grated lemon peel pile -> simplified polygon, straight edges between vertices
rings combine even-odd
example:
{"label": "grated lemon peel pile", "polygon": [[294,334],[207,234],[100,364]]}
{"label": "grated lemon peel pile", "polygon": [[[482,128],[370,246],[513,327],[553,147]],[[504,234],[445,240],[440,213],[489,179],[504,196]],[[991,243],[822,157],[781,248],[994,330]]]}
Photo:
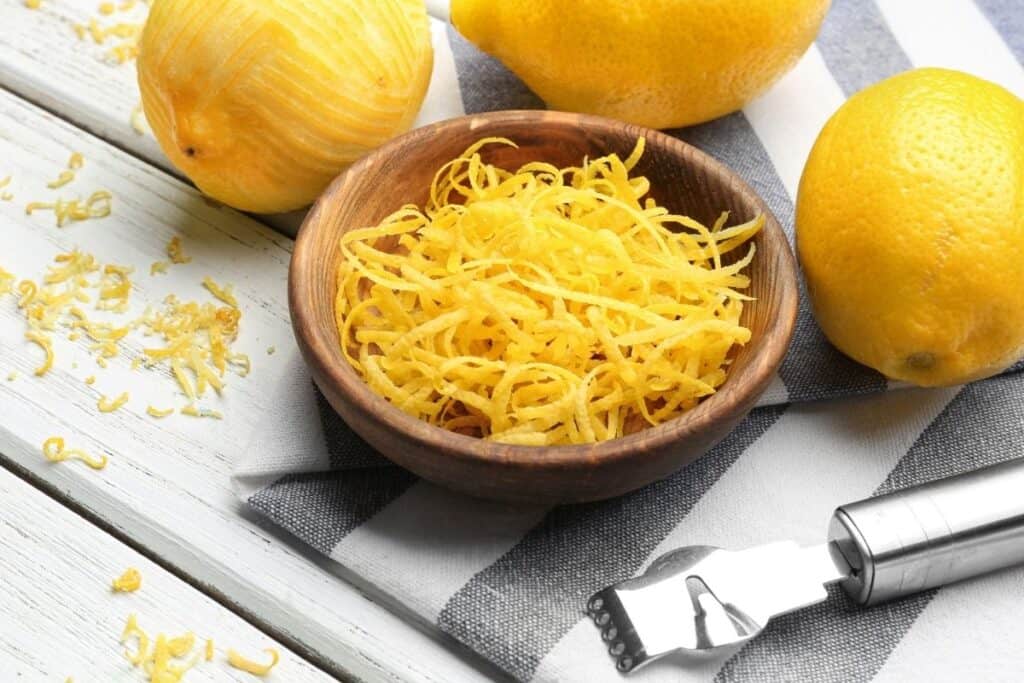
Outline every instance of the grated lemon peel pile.
{"label": "grated lemon peel pile", "polygon": [[[43,362],[34,372],[39,377],[52,370],[55,360],[53,335],[64,328],[70,341],[84,338],[98,365],[106,368],[108,360],[120,356],[128,336],[137,329],[144,336],[153,338],[132,361],[132,367],[165,368],[188,401],[179,412],[190,417],[224,419],[221,412],[196,405],[211,388],[218,396],[224,390],[228,371],[240,377],[248,376],[252,366],[249,356],[235,351],[232,346],[237,339],[242,314],[231,285],[220,285],[206,277],[202,284],[218,302],[183,301],[172,295],[166,297],[161,307],[148,307],[141,316],[122,323],[92,320],[83,308],[93,302],[95,308],[108,314],[126,314],[130,300],[132,268],[113,264],[101,265],[92,254],[75,250],[57,255],[40,281],[18,279],[0,267],[0,296],[13,293],[26,321],[25,339],[39,346],[45,356]],[[114,397],[102,396],[97,397],[97,409],[102,413],[114,412],[127,404],[130,396],[127,391]],[[150,406],[145,411],[154,418],[163,418],[175,412],[174,408],[160,409]],[[95,375],[84,379],[87,386],[95,383]]]}
{"label": "grated lemon peel pile", "polygon": [[[215,660],[214,640],[206,639],[201,651],[195,652],[196,636],[192,631],[173,638],[163,633],[151,636],[139,626],[136,614],[132,613],[128,618],[120,639],[121,644],[127,646],[134,640],[135,650],[126,650],[123,655],[132,665],[143,670],[151,683],[180,683],[187,672],[202,661],[209,662]],[[267,676],[279,661],[279,653],[273,648],[265,650],[270,656],[270,663],[264,664],[247,659],[230,648],[227,653],[227,662],[232,667],[260,677]]]}
{"label": "grated lemon peel pile", "polygon": [[[613,154],[565,169],[536,161],[512,173],[483,162],[479,151],[486,145],[516,145],[507,139],[487,137],[437,171],[425,210],[406,205],[376,226],[351,231],[342,237],[336,315],[344,354],[370,387],[407,413],[453,431],[507,443],[535,445],[599,442],[655,426],[695,406],[725,381],[731,348],[750,341],[750,331],[739,322],[750,278],[742,272],[756,253],[751,239],[764,225],[764,216],[728,228],[725,213],[710,227],[658,205],[649,195],[648,179],[630,174],[644,153],[643,137],[626,161]],[[725,256],[743,246],[747,254],[735,260]]]}

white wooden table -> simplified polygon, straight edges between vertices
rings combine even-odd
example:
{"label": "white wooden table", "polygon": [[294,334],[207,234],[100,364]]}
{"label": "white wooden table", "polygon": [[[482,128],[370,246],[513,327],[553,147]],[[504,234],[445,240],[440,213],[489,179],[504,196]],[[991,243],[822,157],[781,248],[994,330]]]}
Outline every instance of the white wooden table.
{"label": "white wooden table", "polygon": [[[373,596],[332,574],[324,562],[243,511],[229,486],[230,454],[258,422],[272,418],[277,397],[262,389],[275,361],[266,348],[288,349],[293,343],[287,312],[285,282],[293,232],[300,216],[250,217],[206,203],[170,166],[151,136],[133,132],[129,117],[138,100],[134,66],[105,63],[106,47],[77,39],[71,26],[96,15],[95,0],[43,0],[41,10],[26,10],[23,0],[0,0],[0,179],[11,174],[12,201],[0,201],[0,265],[22,277],[37,278],[56,253],[79,246],[103,261],[135,266],[133,311],[158,302],[169,292],[198,299],[203,275],[234,284],[244,315],[238,347],[254,359],[251,376],[234,380],[217,407],[226,414],[222,422],[177,415],[158,421],[145,415],[146,404],[181,404],[170,378],[149,372],[142,382],[123,355],[100,371],[82,341],[55,340],[58,363],[43,379],[31,376],[41,359],[39,348],[24,341],[24,321],[11,296],[0,298],[0,681],[140,681],[122,656],[118,638],[130,611],[151,631],[192,631],[255,656],[265,647],[278,647],[283,657],[272,678],[281,681],[367,680],[473,681],[495,676],[491,670],[376,603]],[[112,216],[57,229],[49,212],[25,215],[26,202],[56,196],[44,186],[63,167],[72,151],[82,152],[87,161],[67,195],[104,187],[114,193]],[[39,445],[51,435],[64,435],[71,445],[110,454],[109,466],[99,473],[73,462],[54,464],[43,460]],[[194,261],[150,278],[149,263],[163,258],[165,243],[178,234]],[[112,595],[108,582],[129,565],[143,571],[143,590],[131,595]],[[221,660],[190,673],[188,680],[249,680],[248,676],[226,666]],[[129,405],[109,415],[96,411],[97,396],[116,394],[130,386]],[[462,112],[428,99],[423,118],[442,118]],[[435,38],[443,37],[443,23],[435,23]],[[95,373],[95,385],[82,381]]]}

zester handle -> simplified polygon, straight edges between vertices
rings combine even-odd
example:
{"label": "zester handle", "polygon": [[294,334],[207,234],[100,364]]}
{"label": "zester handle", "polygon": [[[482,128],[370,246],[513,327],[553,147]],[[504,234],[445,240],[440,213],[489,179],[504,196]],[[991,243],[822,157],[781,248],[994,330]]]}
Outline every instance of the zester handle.
{"label": "zester handle", "polygon": [[857,602],[867,606],[1018,564],[1024,564],[1024,457],[1012,461],[912,488],[842,506],[834,512],[828,535],[853,570],[853,574],[841,584]]}

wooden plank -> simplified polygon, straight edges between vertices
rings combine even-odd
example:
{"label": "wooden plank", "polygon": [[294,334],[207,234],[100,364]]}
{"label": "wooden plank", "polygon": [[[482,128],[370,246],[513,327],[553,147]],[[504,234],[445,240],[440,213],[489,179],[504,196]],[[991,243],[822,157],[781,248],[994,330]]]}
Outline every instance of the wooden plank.
{"label": "wooden plank", "polygon": [[[0,85],[130,153],[174,175],[181,175],[168,160],[151,134],[140,135],[130,124],[132,110],[140,103],[134,63],[117,64],[107,54],[113,43],[97,44],[91,39],[80,40],[72,27],[97,16],[97,2],[61,2],[44,0],[39,10],[25,9],[24,0],[0,0],[0,13],[4,26],[0,44]],[[444,21],[434,19],[432,25],[436,57],[431,87],[416,126],[462,114]],[[259,216],[258,220],[287,235],[295,236],[306,211]],[[111,19],[103,18],[104,22],[143,20],[146,6],[141,2],[130,12]],[[436,11],[447,17],[446,2],[434,1]]]}
{"label": "wooden plank", "polygon": [[[229,483],[230,458],[258,424],[274,419],[276,403],[289,399],[264,389],[276,358],[265,353],[270,345],[285,352],[293,343],[287,313],[285,283],[291,242],[243,215],[205,202],[191,187],[8,93],[0,92],[0,177],[10,174],[14,201],[0,201],[0,264],[22,277],[37,277],[55,253],[80,246],[102,260],[136,267],[133,307],[137,312],[173,291],[184,298],[205,296],[198,283],[205,274],[234,285],[244,315],[238,347],[252,356],[254,368],[249,378],[232,378],[222,401],[209,405],[225,412],[224,422],[178,416],[156,421],[145,414],[146,405],[181,405],[170,377],[154,372],[130,370],[129,356],[116,357],[108,370],[99,370],[81,342],[56,339],[57,365],[44,379],[31,376],[42,354],[23,339],[24,323],[10,295],[0,301],[0,453],[151,553],[220,595],[288,642],[296,642],[332,670],[369,680],[455,681],[485,679],[474,667],[424,633],[370,601],[305,555],[243,516]],[[98,187],[113,192],[113,215],[59,229],[48,212],[25,215],[26,201],[87,194]],[[62,435],[77,447],[111,454],[110,465],[100,473],[80,467],[53,467],[40,456],[40,444],[51,435]],[[162,257],[167,240],[180,235],[193,262],[171,268],[167,276],[149,277],[149,263]],[[56,177],[72,150],[83,152],[87,163],[73,184],[54,192],[46,189],[44,181]],[[130,404],[115,413],[100,414],[95,406],[99,394],[113,395],[130,389]],[[1,381],[12,370],[20,375],[12,382]],[[86,385],[82,379],[96,373],[96,385]]]}
{"label": "wooden plank", "polygon": [[[81,681],[142,680],[141,674],[130,675],[131,665],[125,660],[119,639],[129,614],[136,613],[140,626],[153,636],[160,632],[176,636],[192,630],[197,635],[197,653],[208,636],[213,639],[216,652],[214,662],[201,664],[188,674],[188,681],[238,681],[241,675],[224,661],[227,647],[265,662],[264,648],[276,648],[282,657],[272,673],[276,679],[299,682],[335,680],[249,624],[236,615],[9,472],[0,467],[0,582],[4,587],[0,594],[0,680],[62,681],[69,676]],[[109,583],[130,566],[139,569],[143,587],[131,594],[113,594]]]}

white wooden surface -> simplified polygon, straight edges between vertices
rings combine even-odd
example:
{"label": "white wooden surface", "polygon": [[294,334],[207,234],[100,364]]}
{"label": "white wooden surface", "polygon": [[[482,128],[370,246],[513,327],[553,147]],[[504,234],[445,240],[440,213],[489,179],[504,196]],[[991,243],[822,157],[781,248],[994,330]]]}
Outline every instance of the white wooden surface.
{"label": "white wooden surface", "polygon": [[[129,613],[136,613],[139,625],[153,637],[160,632],[175,636],[192,630],[197,636],[197,652],[205,643],[205,637],[213,638],[217,653],[214,662],[199,664],[187,677],[188,682],[256,680],[228,666],[224,658],[228,647],[265,662],[264,648],[275,647],[282,657],[273,672],[274,679],[298,683],[331,681],[330,677],[220,605],[4,469],[0,468],[0,583],[0,681],[64,681],[68,675],[81,682],[142,680],[141,674],[124,659],[119,639]],[[109,582],[130,566],[140,570],[143,586],[133,594],[114,594]]]}
{"label": "white wooden surface", "polygon": [[[133,305],[136,311],[173,291],[184,297],[206,296],[198,285],[204,274],[234,284],[244,315],[239,346],[253,357],[254,369],[248,379],[233,378],[222,402],[209,403],[227,414],[223,423],[178,416],[158,421],[144,415],[147,402],[163,407],[174,399],[174,383],[160,373],[129,370],[129,357],[118,358],[106,372],[97,368],[82,346],[58,339],[56,368],[42,380],[31,376],[41,357],[37,348],[23,341],[23,323],[10,296],[0,301],[0,375],[15,370],[19,379],[0,383],[0,451],[5,459],[48,483],[143,549],[231,603],[245,616],[314,654],[328,669],[368,680],[460,681],[485,679],[474,666],[373,602],[279,538],[243,517],[229,484],[229,453],[246,439],[256,422],[273,418],[275,401],[288,400],[262,390],[261,379],[275,360],[264,352],[272,344],[282,351],[293,343],[287,316],[285,280],[291,242],[243,215],[207,204],[188,185],[12,95],[0,91],[0,173],[12,175],[13,202],[0,202],[0,264],[19,275],[36,277],[56,252],[80,245],[101,260],[136,266]],[[25,216],[26,201],[91,192],[100,186],[114,193],[112,216],[57,229],[46,212]],[[40,457],[40,444],[51,435],[63,435],[74,445],[111,454],[110,465],[101,473],[78,467],[53,467]],[[148,275],[148,264],[162,257],[165,243],[179,234],[194,262],[153,278]],[[74,183],[53,194],[44,188],[74,149],[85,154],[86,164]],[[97,413],[97,395],[132,391],[131,403],[114,414]],[[95,387],[81,380],[92,373],[99,377]]]}

